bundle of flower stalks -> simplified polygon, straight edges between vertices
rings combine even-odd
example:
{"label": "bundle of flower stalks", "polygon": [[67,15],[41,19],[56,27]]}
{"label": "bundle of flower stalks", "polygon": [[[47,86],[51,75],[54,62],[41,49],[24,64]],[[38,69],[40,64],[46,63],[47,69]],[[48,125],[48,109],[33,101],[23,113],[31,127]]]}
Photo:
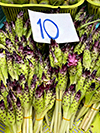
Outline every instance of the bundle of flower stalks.
{"label": "bundle of flower stalks", "polygon": [[[43,120],[45,120],[50,127],[50,132],[59,133],[63,133],[67,132],[71,129],[77,114],[78,119],[89,109],[83,110],[82,113],[76,114],[82,101],[85,97],[85,105],[91,104],[95,104],[99,109],[99,100],[94,98],[99,95],[100,73],[99,65],[100,61],[100,53],[99,55],[100,47],[100,38],[99,36],[100,32],[100,28],[98,24],[98,20],[93,21],[93,16],[87,15],[85,11],[85,7],[83,7],[77,14],[74,21],[74,24],[78,33],[80,41],[76,43],[57,44],[55,40],[51,39],[51,45],[43,44],[38,44],[33,40],[32,36],[30,23],[29,18],[25,23],[23,20],[23,12],[19,13],[15,22],[5,23],[5,31],[0,30],[0,119],[3,123],[9,127],[12,133],[40,133],[44,132],[42,127],[43,125]],[[51,124],[49,123],[47,114],[49,110],[54,109],[52,116]],[[93,119],[92,117],[91,123]]]}

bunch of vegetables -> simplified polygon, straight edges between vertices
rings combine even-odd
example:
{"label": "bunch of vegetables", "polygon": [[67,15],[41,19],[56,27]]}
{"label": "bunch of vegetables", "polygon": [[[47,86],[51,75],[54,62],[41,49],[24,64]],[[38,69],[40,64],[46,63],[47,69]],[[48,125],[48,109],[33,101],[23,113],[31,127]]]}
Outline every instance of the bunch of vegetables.
{"label": "bunch of vegetables", "polygon": [[[59,133],[63,133],[68,132],[72,127],[74,120],[77,120],[81,117],[88,111],[90,112],[90,116],[87,120],[87,113],[82,122],[80,127],[86,131],[88,129],[96,114],[100,105],[99,101],[100,87],[100,70],[99,66],[100,60],[100,53],[99,55],[100,47],[100,36],[99,38],[100,31],[100,27],[98,24],[98,20],[93,21],[93,16],[87,15],[84,6],[77,14],[74,21],[74,24],[77,31],[80,39],[79,43],[62,44],[62,45],[57,44],[55,40],[51,39],[51,45],[41,44],[37,44],[32,38],[31,28],[29,18],[24,24],[23,17],[23,12],[19,13],[15,22],[5,23],[5,31],[0,30],[0,119],[5,125],[9,126],[12,133],[17,133],[21,132],[26,133],[43,133],[43,120],[45,119],[47,123],[50,127],[50,132]],[[54,110],[52,117],[51,124],[49,123],[47,114],[50,109]],[[79,107],[84,98],[85,100],[84,105],[78,113]],[[89,110],[90,105],[94,107]],[[93,108],[97,109],[94,112]],[[87,125],[88,121],[90,123]]]}
{"label": "bunch of vegetables", "polygon": [[76,4],[78,1],[79,0],[67,0],[69,1],[65,0],[1,0],[1,2],[11,4],[40,4],[53,5],[59,6],[62,5],[64,6]]}

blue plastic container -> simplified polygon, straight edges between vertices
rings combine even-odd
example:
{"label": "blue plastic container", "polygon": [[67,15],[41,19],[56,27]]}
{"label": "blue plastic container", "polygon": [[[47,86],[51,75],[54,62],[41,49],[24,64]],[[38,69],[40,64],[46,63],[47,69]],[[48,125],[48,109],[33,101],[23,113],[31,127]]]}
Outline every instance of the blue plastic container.
{"label": "blue plastic container", "polygon": [[1,7],[0,5],[0,29],[5,25],[2,23],[6,21],[6,16],[5,16]]}

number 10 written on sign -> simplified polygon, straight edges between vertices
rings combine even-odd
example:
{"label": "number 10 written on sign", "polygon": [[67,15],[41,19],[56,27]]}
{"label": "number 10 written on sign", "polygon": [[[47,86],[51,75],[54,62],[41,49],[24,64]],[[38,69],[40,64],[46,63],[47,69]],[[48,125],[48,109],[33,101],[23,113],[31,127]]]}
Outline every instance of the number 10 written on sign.
{"label": "number 10 written on sign", "polygon": [[[43,22],[43,23],[42,25],[41,19],[40,17],[37,23],[40,27],[40,31],[42,39],[44,39],[45,38],[43,32],[44,31],[50,39],[51,39],[51,38],[55,40],[56,39],[59,37],[59,29],[57,25],[57,23],[56,25],[54,21],[53,23],[53,21],[49,19],[45,19]],[[56,28],[57,29],[56,36],[54,37],[51,36],[46,29],[45,24],[47,21],[53,24]]]}

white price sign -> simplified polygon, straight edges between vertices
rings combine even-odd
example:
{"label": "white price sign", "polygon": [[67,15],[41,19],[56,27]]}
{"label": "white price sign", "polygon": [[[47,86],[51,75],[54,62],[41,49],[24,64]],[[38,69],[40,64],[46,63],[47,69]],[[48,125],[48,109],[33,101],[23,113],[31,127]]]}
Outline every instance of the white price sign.
{"label": "white price sign", "polygon": [[45,43],[50,43],[50,39],[52,38],[52,39],[56,40],[57,43],[75,42],[79,41],[79,39],[76,31],[71,17],[69,13],[49,14],[28,10],[31,24],[32,29],[33,37],[36,42]]}

